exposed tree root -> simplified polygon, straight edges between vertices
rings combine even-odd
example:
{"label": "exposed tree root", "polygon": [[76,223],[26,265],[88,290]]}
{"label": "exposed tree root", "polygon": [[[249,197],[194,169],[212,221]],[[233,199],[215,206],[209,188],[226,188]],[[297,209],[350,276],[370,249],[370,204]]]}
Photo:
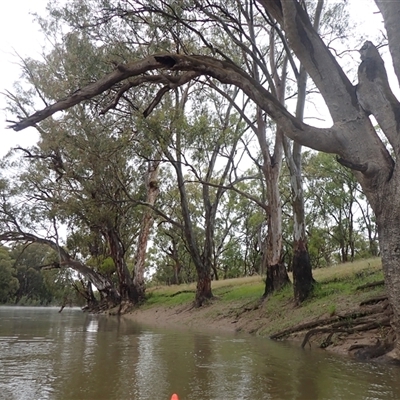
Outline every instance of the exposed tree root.
{"label": "exposed tree root", "polygon": [[385,280],[382,280],[378,281],[370,283],[363,285],[357,287],[356,290],[361,290],[378,286],[383,286],[385,282],[383,281]]}
{"label": "exposed tree root", "polygon": [[381,339],[375,337],[376,343],[371,345],[371,341],[367,344],[357,344],[350,346],[347,350],[359,359],[369,359],[382,356],[393,348],[394,336],[391,328],[390,321],[392,317],[392,311],[387,300],[387,296],[380,296],[365,301],[360,304],[361,308],[352,312],[301,324],[279,332],[271,336],[272,339],[280,339],[295,333],[300,333],[305,331],[305,335],[301,345],[303,349],[308,343],[311,347],[311,338],[317,336],[319,343],[319,347],[326,348],[334,343],[333,336],[337,333],[339,341],[351,335],[374,330],[372,334],[381,335]]}
{"label": "exposed tree root", "polygon": [[[307,343],[313,335],[320,333],[330,333],[329,337],[323,341],[321,347],[326,347],[331,343],[331,339],[334,333],[345,333],[349,334],[357,332],[367,331],[385,326],[390,326],[390,318],[386,317],[378,320],[372,319],[361,325],[346,329],[342,328],[333,327],[329,328],[314,329],[307,332],[302,343],[301,347],[304,348]],[[358,325],[357,318],[353,321],[346,321],[347,325]]]}
{"label": "exposed tree root", "polygon": [[376,304],[382,301],[384,301],[388,299],[387,295],[382,295],[384,296],[380,296],[369,299],[364,301],[360,303],[360,306],[368,305],[372,304]]}
{"label": "exposed tree root", "polygon": [[348,321],[354,319],[382,312],[382,307],[374,307],[367,310],[359,310],[348,313],[341,315],[337,315],[329,318],[321,319],[298,325],[281,331],[274,334],[269,337],[275,340],[284,338],[294,333],[300,332],[318,327],[325,326],[329,325],[338,321],[344,320]]}

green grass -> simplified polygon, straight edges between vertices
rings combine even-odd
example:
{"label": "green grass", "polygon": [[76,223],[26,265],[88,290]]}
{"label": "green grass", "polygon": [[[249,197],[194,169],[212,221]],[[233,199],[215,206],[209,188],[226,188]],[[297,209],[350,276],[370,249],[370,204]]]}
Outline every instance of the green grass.
{"label": "green grass", "polygon": [[[340,311],[340,303],[343,303],[343,298],[357,296],[357,300],[382,292],[383,288],[370,289],[366,292],[356,290],[357,287],[374,281],[382,280],[383,276],[381,268],[381,262],[379,258],[365,260],[332,266],[327,268],[314,270],[313,275],[317,282],[312,295],[302,306],[303,314],[310,315],[318,311],[332,314]],[[236,303],[241,302],[246,303],[260,299],[265,290],[265,284],[260,275],[242,278],[213,281],[212,286],[213,293],[220,301]],[[196,283],[189,284],[151,287],[147,291],[147,299],[144,307],[163,306],[172,307],[191,303],[194,299],[196,287]],[[293,301],[293,289],[289,286],[270,297],[266,303],[267,311],[274,314],[285,305]]]}
{"label": "green grass", "polygon": [[359,272],[364,273],[365,270],[376,271],[381,271],[381,260],[379,257],[365,260],[359,260],[352,263],[348,262],[349,263],[340,264],[325,268],[317,269],[313,271],[313,275],[316,280],[321,282],[350,277],[357,274]]}
{"label": "green grass", "polygon": [[221,286],[213,290],[213,293],[224,301],[233,301],[246,299],[249,300],[260,298],[264,291],[265,284],[260,278],[256,281],[252,281],[247,283],[243,283],[237,286],[230,285],[228,286]]}
{"label": "green grass", "polygon": [[158,305],[169,306],[176,306],[185,304],[193,301],[195,293],[194,291],[190,292],[185,292],[174,295],[174,293],[169,293],[167,292],[165,293],[153,291],[148,293],[146,297],[146,301],[144,305],[145,307],[149,307]]}

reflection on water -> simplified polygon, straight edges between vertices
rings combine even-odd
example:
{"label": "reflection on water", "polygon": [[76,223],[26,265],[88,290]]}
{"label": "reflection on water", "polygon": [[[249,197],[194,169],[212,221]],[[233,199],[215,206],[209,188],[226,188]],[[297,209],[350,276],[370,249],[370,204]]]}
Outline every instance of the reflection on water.
{"label": "reflection on water", "polygon": [[124,318],[86,315],[79,310],[64,309],[61,315],[56,309],[34,308],[0,307],[0,399],[32,400],[39,399],[102,399],[169,400],[173,392],[178,393],[181,400],[236,399],[400,399],[400,368],[360,363],[331,355],[322,351],[302,351],[297,345],[273,342],[259,338],[155,330],[141,327]]}

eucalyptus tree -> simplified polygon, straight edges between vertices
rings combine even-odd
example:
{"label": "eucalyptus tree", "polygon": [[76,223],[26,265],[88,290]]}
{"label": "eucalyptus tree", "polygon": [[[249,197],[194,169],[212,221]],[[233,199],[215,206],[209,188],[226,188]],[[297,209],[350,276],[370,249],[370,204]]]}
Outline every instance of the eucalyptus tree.
{"label": "eucalyptus tree", "polygon": [[[57,178],[58,172],[53,174],[49,168],[52,164],[51,159],[43,163],[41,157],[33,162],[22,159],[4,164],[7,168],[2,170],[2,174],[14,172],[11,178],[2,178],[0,189],[0,224],[1,228],[0,241],[15,243],[34,243],[40,246],[45,246],[52,251],[54,258],[45,264],[47,268],[66,269],[71,269],[92,283],[98,290],[107,304],[112,305],[119,304],[120,296],[113,283],[109,278],[87,265],[79,252],[69,250],[65,245],[60,229],[68,221],[67,202],[60,190],[52,184]],[[18,173],[12,168],[17,161]],[[29,153],[32,157],[35,150],[30,148]]]}
{"label": "eucalyptus tree", "polygon": [[[39,129],[41,136],[39,144],[33,149],[17,148],[24,158],[31,161],[30,173],[24,176],[30,183],[30,190],[47,194],[37,199],[52,204],[52,210],[63,224],[68,225],[69,245],[89,262],[92,269],[104,274],[104,260],[110,257],[115,265],[107,271],[117,274],[119,288],[113,301],[135,303],[144,299],[145,290],[144,279],[145,255],[152,222],[152,210],[158,194],[157,183],[158,168],[157,151],[148,147],[137,127],[137,119],[134,114],[122,120],[119,113],[110,111],[107,116],[99,119],[97,110],[105,105],[99,104],[86,105],[65,114],[55,125],[53,120]],[[47,35],[55,41],[54,49],[45,55],[45,61],[41,62],[30,59],[21,60],[24,78],[36,87],[34,93],[28,91],[20,84],[16,84],[17,94],[8,96],[12,99],[15,112],[27,115],[36,97],[46,104],[52,101],[54,94],[68,90],[68,85],[95,79],[110,62],[111,57],[122,57],[127,49],[117,43],[109,48],[99,47],[87,36],[71,32],[61,41],[51,23],[42,22]],[[131,255],[135,257],[133,275],[126,261]],[[84,67],[76,62],[77,58],[85,61]],[[107,274],[108,281],[112,279],[111,274]],[[131,249],[136,245],[136,253]]]}
{"label": "eucalyptus tree", "polygon": [[[42,131],[42,138],[37,148],[27,149],[19,149],[30,162],[29,168],[23,177],[23,188],[34,194],[36,204],[41,202],[64,224],[70,237],[68,244],[73,251],[78,252],[86,260],[90,260],[93,268],[102,274],[101,265],[107,256],[111,257],[114,266],[113,271],[118,277],[118,293],[121,301],[134,302],[139,301],[139,295],[133,284],[132,275],[126,262],[129,255],[133,253],[131,249],[136,242],[136,235],[139,231],[140,214],[136,209],[137,203],[143,196],[143,175],[140,175],[141,165],[131,160],[131,138],[123,134],[119,137],[110,133],[110,125],[96,125],[95,120],[84,119],[84,113],[81,109],[82,113],[77,119],[78,125],[68,121],[68,134],[50,128]],[[76,235],[83,240],[78,242]],[[137,202],[132,201],[133,196]]]}
{"label": "eucalyptus tree", "polygon": [[182,238],[181,230],[178,230],[166,221],[158,226],[157,233],[154,238],[152,247],[149,253],[148,262],[153,272],[151,279],[158,283],[178,285],[184,283],[195,282],[196,274],[194,266],[189,254],[185,246],[184,238]]}
{"label": "eucalyptus tree", "polygon": [[[336,261],[343,262],[353,261],[357,256],[360,246],[365,247],[362,242],[367,242],[370,249],[370,256],[377,256],[377,249],[373,242],[374,238],[374,226],[369,219],[370,207],[359,184],[350,170],[338,164],[332,155],[308,152],[305,156],[304,164],[308,215],[310,222],[310,228],[318,229],[318,235],[326,237],[326,241],[331,242],[339,256]],[[360,232],[366,231],[368,236],[363,239]],[[325,247],[332,248],[332,244]]]}
{"label": "eucalyptus tree", "polygon": [[[246,276],[256,272],[261,273],[262,268],[261,263],[261,247],[258,246],[258,228],[265,220],[265,209],[259,206],[260,203],[264,204],[259,198],[259,183],[263,178],[259,175],[255,174],[253,170],[243,172],[243,179],[239,182],[235,182],[225,194],[220,208],[216,226],[215,241],[215,252],[214,256],[216,265],[215,278],[222,272],[224,278],[238,276]],[[258,203],[253,200],[257,199]]]}
{"label": "eucalyptus tree", "polygon": [[[207,299],[212,298],[211,281],[211,270],[217,278],[215,263],[215,227],[219,205],[226,190],[225,183],[235,167],[238,141],[241,135],[242,124],[232,114],[232,105],[226,104],[220,96],[215,96],[210,102],[203,102],[204,94],[193,96],[193,103],[188,105],[188,97],[191,91],[198,92],[198,85],[188,85],[184,90],[175,90],[175,96],[165,96],[162,105],[161,112],[152,114],[143,122],[149,138],[160,151],[175,173],[177,189],[180,205],[178,214],[167,210],[166,205],[160,206],[160,216],[166,223],[171,224],[182,231],[182,238],[195,266],[197,275],[196,305],[200,306]],[[217,110],[214,116],[209,112],[210,104]],[[173,246],[169,256],[177,258]],[[185,112],[189,107],[192,112]],[[198,201],[191,201],[197,197]]]}
{"label": "eucalyptus tree", "polygon": [[356,198],[358,190],[358,184],[353,175],[347,170],[340,166],[332,156],[322,153],[317,154],[311,154],[307,162],[307,187],[308,207],[313,207],[310,211],[310,217],[314,220],[314,224],[322,223],[327,232],[338,247],[341,262],[353,261],[355,256],[355,214]]}
{"label": "eucalyptus tree", "polygon": [[133,284],[137,293],[137,300],[143,301],[145,297],[145,273],[147,250],[149,239],[154,221],[154,213],[152,209],[155,205],[159,192],[159,184],[158,180],[160,164],[160,160],[156,159],[148,162],[145,178],[146,192],[145,207],[141,221],[141,224],[138,236],[135,257],[135,262],[133,272]]}

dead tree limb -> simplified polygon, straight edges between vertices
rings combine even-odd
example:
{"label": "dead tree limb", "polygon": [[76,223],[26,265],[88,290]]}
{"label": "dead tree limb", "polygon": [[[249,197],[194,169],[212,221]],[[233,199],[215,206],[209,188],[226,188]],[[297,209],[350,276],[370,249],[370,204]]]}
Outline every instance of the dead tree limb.
{"label": "dead tree limb", "polygon": [[362,290],[368,288],[376,287],[378,286],[382,286],[386,283],[385,282],[384,280],[380,280],[382,281],[378,281],[370,283],[363,285],[357,287],[356,290]]}

